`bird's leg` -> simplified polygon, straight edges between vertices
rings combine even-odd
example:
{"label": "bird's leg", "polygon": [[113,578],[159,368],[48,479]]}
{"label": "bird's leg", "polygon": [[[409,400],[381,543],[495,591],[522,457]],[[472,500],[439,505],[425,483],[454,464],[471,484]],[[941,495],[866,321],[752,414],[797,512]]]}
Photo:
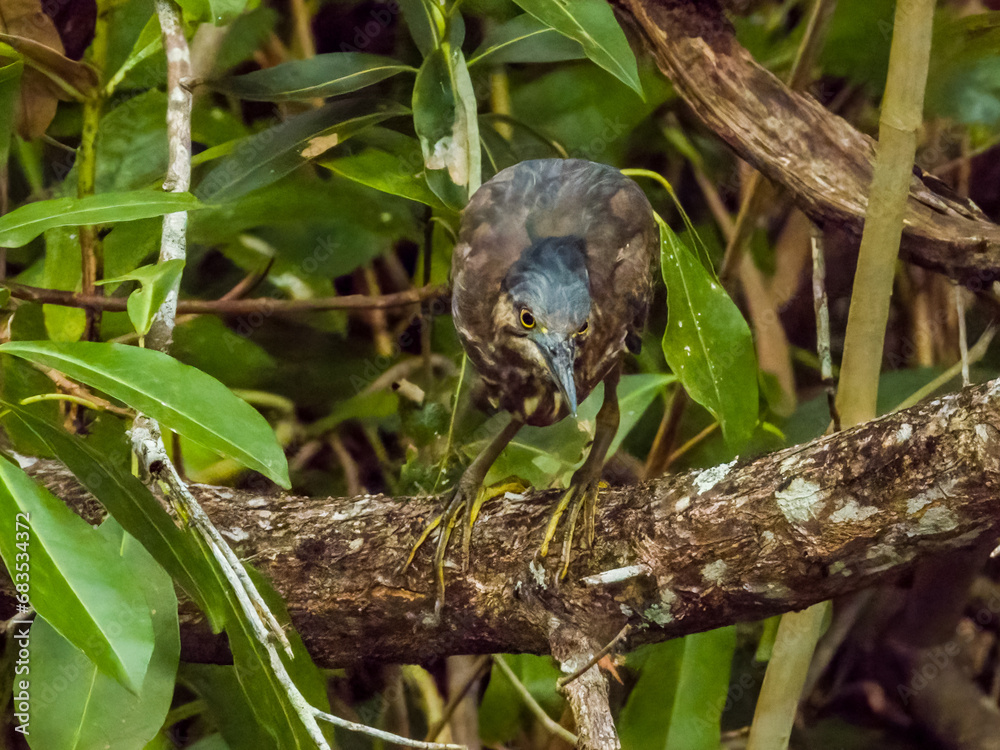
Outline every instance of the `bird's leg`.
{"label": "bird's leg", "polygon": [[600,479],[607,453],[618,429],[620,418],[617,390],[620,374],[620,366],[616,365],[604,380],[605,387],[604,400],[596,418],[595,436],[589,453],[583,465],[575,472],[568,489],[561,499],[550,519],[540,552],[542,556],[547,555],[549,544],[554,536],[562,515],[569,507],[570,513],[564,537],[561,563],[560,578],[565,577],[569,565],[575,528],[580,511],[584,510],[585,524],[585,543],[588,547],[594,542],[596,505]]}
{"label": "bird's leg", "polygon": [[482,484],[490,468],[503,450],[524,424],[520,420],[513,416],[509,423],[502,429],[465,470],[460,478],[450,501],[444,512],[431,522],[416,542],[402,570],[405,571],[414,558],[415,554],[432,530],[440,525],[441,529],[434,558],[434,563],[438,584],[438,594],[434,610],[438,613],[443,605],[445,588],[444,577],[444,563],[448,545],[454,527],[462,515],[469,517],[469,528],[483,500],[479,496],[483,491]]}

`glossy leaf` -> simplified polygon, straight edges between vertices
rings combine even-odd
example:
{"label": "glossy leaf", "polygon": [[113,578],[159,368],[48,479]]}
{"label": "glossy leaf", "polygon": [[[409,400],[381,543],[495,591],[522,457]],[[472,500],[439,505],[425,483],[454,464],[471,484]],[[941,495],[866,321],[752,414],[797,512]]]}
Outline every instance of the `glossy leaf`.
{"label": "glossy leaf", "polygon": [[623,750],[717,750],[720,746],[720,718],[726,702],[732,660],[736,645],[736,628],[731,626],[693,635],[648,647],[638,681],[630,694],[617,723]]}
{"label": "glossy leaf", "polygon": [[479,48],[471,55],[468,64],[470,68],[485,61],[492,65],[507,63],[541,63],[580,59],[587,56],[580,43],[566,36],[529,14],[521,14],[490,29]]}
{"label": "glossy leaf", "polygon": [[739,310],[720,285],[666,223],[659,219],[661,242],[661,268],[667,289],[668,320],[663,340],[663,348],[666,361],[692,398],[711,412],[720,423],[726,441],[731,450],[739,451],[749,440],[756,424],[759,404],[756,358],[750,329]]}
{"label": "glossy leaf", "polygon": [[403,12],[403,17],[410,31],[412,37],[419,51],[426,57],[430,52],[438,47],[445,34],[446,20],[441,7],[433,0],[399,0],[399,5]]}
{"label": "glossy leaf", "polygon": [[180,279],[185,263],[183,259],[174,259],[138,268],[119,277],[103,280],[99,284],[119,283],[130,280],[139,281],[141,287],[131,293],[127,302],[127,311],[130,319],[139,336],[145,336],[149,331],[155,315],[171,290],[175,289]]}
{"label": "glossy leaf", "polygon": [[114,546],[52,494],[38,485],[17,466],[5,459],[0,460],[0,553],[15,585],[24,585],[31,605],[64,637],[83,651],[102,673],[110,676],[134,693],[142,685],[154,646],[152,625],[142,587]]}
{"label": "glossy leaf", "polygon": [[58,227],[99,224],[142,219],[180,211],[188,211],[201,208],[202,204],[190,193],[167,193],[159,191],[142,190],[138,191],[99,194],[80,198],[60,198],[30,203],[0,217],[0,246],[21,247],[47,230]]}
{"label": "glossy leaf", "polygon": [[[154,647],[145,676],[137,694],[133,694],[99,671],[88,658],[40,616],[31,626],[31,668],[28,674],[28,691],[32,697],[29,742],[33,748],[52,750],[113,747],[117,750],[143,750],[162,725],[172,701],[180,651],[177,602],[172,580],[135,539],[127,535],[114,520],[107,520],[98,531],[121,555],[121,562],[142,581],[146,605],[151,613],[154,638]],[[133,625],[124,621],[120,624],[126,629]]]}
{"label": "glossy leaf", "polygon": [[284,488],[289,488],[287,463],[282,450],[265,418],[215,379],[160,352],[118,344],[85,342],[63,343],[38,341],[34,342],[11,342],[0,346],[0,352],[24,358],[60,371],[70,377],[98,389],[161,422],[164,426],[263,474]]}
{"label": "glossy leaf", "polygon": [[195,192],[201,199],[210,199],[217,202],[233,200],[272,183],[366,128],[390,118],[409,114],[409,110],[394,103],[387,103],[373,108],[370,101],[334,102],[290,119],[267,130],[240,141],[229,155],[219,159],[201,181]]}
{"label": "glossy leaf", "polygon": [[[58,227],[45,232],[44,288],[77,292],[80,288],[82,275],[79,232],[76,228]],[[82,309],[74,308],[58,305],[43,305],[46,331],[50,339],[58,341],[76,341],[80,339],[86,327],[86,312]]]}
{"label": "glossy leaf", "polygon": [[355,155],[320,161],[321,166],[354,181],[380,191],[412,200],[437,208],[445,208],[444,204],[429,187],[423,172],[419,146],[416,141],[401,134],[395,134],[405,142],[409,142],[414,147],[408,153],[411,158],[401,152],[394,153],[375,147],[367,148]]}
{"label": "glossy leaf", "polygon": [[[556,484],[567,485],[572,474],[585,457],[584,450],[593,438],[596,425],[596,417],[603,400],[604,387],[602,382],[579,407],[576,419],[569,417],[550,427],[524,427],[491,467],[486,482],[493,483],[510,476],[516,476],[539,488]],[[675,380],[674,376],[662,374],[636,374],[622,377],[618,390],[621,419],[618,430],[608,452],[609,457],[614,454],[653,401],[663,390],[665,386]],[[508,417],[502,415],[489,422],[483,433],[493,434]],[[484,443],[478,443],[469,448],[481,448]]]}
{"label": "glossy leaf", "polygon": [[464,206],[468,198],[479,186],[481,179],[481,153],[475,97],[464,57],[460,49],[447,45],[434,50],[426,57],[417,77],[413,94],[414,126],[419,139],[431,188],[446,205],[458,209]]}
{"label": "glossy leaf", "polygon": [[280,64],[273,67],[223,79],[210,85],[215,89],[247,100],[281,102],[336,96],[358,90],[403,72],[417,73],[415,68],[388,57],[358,52],[342,52],[317,55],[314,57]]}
{"label": "glossy leaf", "polygon": [[3,407],[13,412],[4,423],[11,421],[32,435],[66,466],[127,532],[141,541],[144,546],[206,615],[216,632],[222,628],[224,596],[212,593],[216,582],[212,567],[213,563],[192,536],[179,527],[148,488],[124,466],[90,444],[89,440],[70,434],[58,424],[38,416],[39,404],[26,407],[4,402]]}
{"label": "glossy leaf", "polygon": [[634,55],[622,30],[609,4],[603,0],[573,0],[572,4],[565,0],[514,0],[522,9],[542,22],[581,44],[588,58],[613,75],[642,96],[642,88]]}

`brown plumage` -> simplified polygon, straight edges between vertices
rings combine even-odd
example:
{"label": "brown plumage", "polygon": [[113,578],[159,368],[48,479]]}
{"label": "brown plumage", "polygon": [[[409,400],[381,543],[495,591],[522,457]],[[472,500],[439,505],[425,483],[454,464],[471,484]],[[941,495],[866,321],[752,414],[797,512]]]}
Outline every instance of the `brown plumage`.
{"label": "brown plumage", "polygon": [[[618,362],[626,344],[636,351],[648,308],[653,262],[659,242],[650,204],[638,186],[615,168],[584,160],[531,160],[503,170],[479,189],[463,213],[459,241],[453,256],[453,314],[459,337],[481,377],[488,401],[531,425],[547,425],[559,420],[570,411],[545,364],[532,357],[516,325],[509,326],[511,302],[504,283],[513,267],[533,245],[548,238],[575,238],[581,241],[589,286],[590,312],[588,332],[577,340],[574,370],[578,401],[582,401]],[[557,268],[546,267],[544,253],[540,253],[538,276],[559,276]]]}
{"label": "brown plumage", "polygon": [[588,542],[593,540],[597,488],[604,460],[619,423],[617,387],[623,350],[637,351],[651,295],[652,272],[658,246],[657,227],[648,200],[636,184],[612,167],[582,160],[530,160],[501,171],[477,191],[463,213],[458,244],[453,252],[453,314],[458,335],[481,379],[481,391],[490,405],[511,412],[511,421],[466,469],[445,512],[431,525],[414,548],[414,554],[432,527],[441,526],[435,559],[438,582],[437,611],[444,599],[443,567],[451,530],[457,517],[464,512],[469,521],[465,528],[466,550],[474,514],[470,509],[492,464],[523,424],[546,426],[568,415],[603,380],[606,388],[591,449],[549,522],[540,552],[545,556],[563,512],[570,511],[562,552],[562,575],[567,574],[576,518],[584,508]]}

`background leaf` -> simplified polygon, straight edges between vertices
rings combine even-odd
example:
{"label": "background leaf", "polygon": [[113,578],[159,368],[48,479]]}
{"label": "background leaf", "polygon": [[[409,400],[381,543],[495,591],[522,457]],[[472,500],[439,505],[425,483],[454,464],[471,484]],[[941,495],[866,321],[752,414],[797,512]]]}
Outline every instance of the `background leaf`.
{"label": "background leaf", "polygon": [[477,50],[471,54],[468,64],[472,67],[485,61],[492,65],[508,63],[538,63],[580,59],[586,57],[586,53],[579,42],[557,31],[549,25],[526,13],[517,16],[490,29]]}
{"label": "background leaf", "polygon": [[190,193],[168,193],[144,190],[120,193],[107,193],[78,198],[60,198],[30,203],[0,217],[0,246],[19,247],[27,243],[47,230],[57,227],[75,226],[137,220],[179,211],[188,211],[200,208],[202,204]]}
{"label": "background leaf", "polygon": [[220,80],[211,84],[214,89],[252,101],[284,101],[307,100],[318,97],[331,97],[358,90],[403,72],[415,73],[417,69],[388,57],[358,52],[342,52],[317,55],[308,59],[292,61],[261,70]]}
{"label": "background leaf", "polygon": [[639,678],[622,710],[618,723],[623,750],[718,750],[722,710],[726,704],[731,662],[736,646],[736,628],[730,626],[677,639],[645,648]]}
{"label": "background leaf", "polygon": [[[154,646],[153,629],[142,588],[133,573],[111,544],[57,498],[33,482],[21,469],[5,459],[0,459],[0,534],[0,552],[14,583],[27,582],[30,587],[29,602],[62,636],[82,650],[101,671],[134,692],[142,685]],[[18,517],[28,528],[16,525]]]}
{"label": "background leaf", "polygon": [[661,235],[661,268],[667,288],[668,321],[663,340],[663,350],[667,362],[692,398],[711,412],[720,423],[727,443],[734,452],[740,450],[750,438],[757,421],[759,403],[756,360],[751,333],[745,319],[721,286],[665,223],[658,218]]}
{"label": "background leaf", "polygon": [[178,283],[184,267],[185,261],[181,259],[173,259],[142,267],[115,278],[103,280],[99,284],[119,283],[129,280],[140,281],[140,288],[130,294],[127,304],[127,311],[134,327],[140,336],[145,336],[149,331],[154,317],[169,293]]}
{"label": "background leaf", "polygon": [[[180,649],[177,602],[171,578],[134,538],[126,534],[114,520],[107,520],[98,531],[115,548],[120,550],[122,563],[142,581],[145,599],[153,621],[154,647],[145,676],[137,694],[133,694],[99,671],[85,655],[57,632],[44,618],[37,617],[31,627],[30,636],[31,665],[28,692],[32,696],[29,744],[39,750],[53,750],[112,747],[116,750],[142,750],[162,725],[172,701]],[[130,628],[132,623],[121,621],[122,628]]]}
{"label": "background leaf", "polygon": [[372,107],[370,102],[334,102],[317,109],[301,114],[238,143],[229,155],[218,160],[199,183],[195,193],[201,198],[218,202],[235,200],[250,192],[271,184],[303,164],[317,157],[366,128],[390,118],[408,114],[408,109],[394,103],[385,103]]}
{"label": "background leaf", "polygon": [[589,58],[642,96],[642,91],[634,55],[621,28],[616,20],[609,4],[603,0],[575,0],[571,3],[560,0],[514,0],[523,10],[566,36],[579,42]]}
{"label": "background leaf", "polygon": [[289,488],[287,465],[283,452],[266,420],[254,409],[213,378],[161,352],[118,344],[85,342],[61,343],[41,342],[11,342],[0,346],[0,351],[51,367],[98,389],[161,422],[163,426],[260,472],[282,487]]}

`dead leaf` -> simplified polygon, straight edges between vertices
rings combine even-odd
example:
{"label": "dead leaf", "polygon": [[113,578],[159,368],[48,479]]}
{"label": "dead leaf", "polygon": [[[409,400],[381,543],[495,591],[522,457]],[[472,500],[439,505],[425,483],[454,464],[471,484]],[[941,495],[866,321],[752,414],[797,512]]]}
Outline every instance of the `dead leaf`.
{"label": "dead leaf", "polygon": [[[15,125],[18,134],[27,139],[36,138],[44,134],[55,115],[60,92],[55,84],[40,72],[26,65],[21,82]],[[64,49],[55,26],[51,19],[43,12],[40,0],[0,0],[0,32],[6,35],[32,41],[49,48],[61,55]]]}
{"label": "dead leaf", "polygon": [[[47,70],[60,78],[85,96],[94,92],[98,85],[98,75],[92,67],[84,63],[70,59],[60,52],[34,40],[14,35],[0,33],[0,40],[8,44],[24,56],[28,64],[35,68]],[[56,83],[55,91],[64,101],[71,98]]]}
{"label": "dead leaf", "polygon": [[325,136],[318,136],[309,140],[302,152],[304,158],[311,159],[324,153],[338,144],[340,136],[336,133]]}
{"label": "dead leaf", "polygon": [[596,662],[599,667],[607,672],[620,684],[624,684],[617,669],[617,666],[609,653]]}

